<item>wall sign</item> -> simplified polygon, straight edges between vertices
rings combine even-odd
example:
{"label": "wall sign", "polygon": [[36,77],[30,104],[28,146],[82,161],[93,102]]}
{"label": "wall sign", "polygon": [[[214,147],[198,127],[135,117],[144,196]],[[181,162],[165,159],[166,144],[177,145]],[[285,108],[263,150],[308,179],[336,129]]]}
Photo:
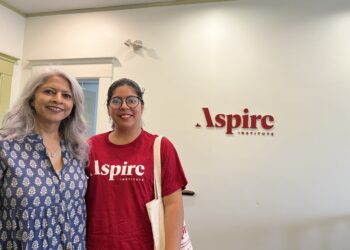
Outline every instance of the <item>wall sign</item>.
{"label": "wall sign", "polygon": [[[244,107],[243,114],[212,114],[208,107],[203,107],[202,110],[204,114],[207,128],[225,128],[225,134],[232,135],[236,133],[240,135],[254,135],[269,136],[273,136],[274,134],[272,130],[275,124],[275,118],[271,115],[250,114],[249,109]],[[194,127],[203,127],[198,122]]]}

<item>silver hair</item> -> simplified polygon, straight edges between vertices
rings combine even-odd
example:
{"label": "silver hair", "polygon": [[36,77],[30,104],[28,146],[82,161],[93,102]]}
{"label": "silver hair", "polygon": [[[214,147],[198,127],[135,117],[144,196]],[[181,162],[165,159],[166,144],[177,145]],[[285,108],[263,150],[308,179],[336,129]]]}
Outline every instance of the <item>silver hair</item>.
{"label": "silver hair", "polygon": [[19,139],[34,132],[36,123],[35,112],[31,105],[37,88],[48,80],[51,76],[59,76],[67,80],[70,84],[72,91],[73,101],[74,105],[71,114],[61,122],[59,129],[60,134],[62,138],[66,142],[69,149],[73,154],[77,158],[85,163],[87,160],[88,150],[88,146],[85,140],[85,133],[87,129],[87,124],[83,115],[84,107],[83,105],[84,99],[83,91],[75,77],[74,77],[57,67],[48,67],[35,73],[27,83],[17,101],[4,116],[0,130],[0,139],[4,140],[9,139]]}

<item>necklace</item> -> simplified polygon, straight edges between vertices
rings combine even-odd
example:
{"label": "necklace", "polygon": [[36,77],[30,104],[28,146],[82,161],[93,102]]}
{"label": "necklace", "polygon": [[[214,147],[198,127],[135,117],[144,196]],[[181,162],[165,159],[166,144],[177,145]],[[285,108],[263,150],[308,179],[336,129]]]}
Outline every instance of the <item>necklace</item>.
{"label": "necklace", "polygon": [[52,152],[49,151],[48,147],[46,147],[46,152],[47,156],[51,159],[55,159],[57,155],[58,152],[59,154],[60,145],[61,144],[59,144],[56,149]]}

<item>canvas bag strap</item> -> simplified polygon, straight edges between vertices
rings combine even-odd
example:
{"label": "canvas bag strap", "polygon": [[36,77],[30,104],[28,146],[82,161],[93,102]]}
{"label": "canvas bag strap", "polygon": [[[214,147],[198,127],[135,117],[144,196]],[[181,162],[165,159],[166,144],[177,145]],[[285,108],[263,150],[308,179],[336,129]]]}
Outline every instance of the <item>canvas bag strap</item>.
{"label": "canvas bag strap", "polygon": [[154,152],[154,191],[155,199],[163,198],[162,197],[161,186],[161,155],[160,148],[162,137],[163,136],[159,136],[155,138],[153,150]]}

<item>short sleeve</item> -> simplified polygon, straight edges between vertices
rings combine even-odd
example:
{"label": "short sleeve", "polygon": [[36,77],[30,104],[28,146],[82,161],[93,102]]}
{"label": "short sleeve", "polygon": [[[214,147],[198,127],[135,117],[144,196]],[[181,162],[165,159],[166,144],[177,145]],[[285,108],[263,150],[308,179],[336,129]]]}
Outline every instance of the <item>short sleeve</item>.
{"label": "short sleeve", "polygon": [[187,180],[182,166],[177,152],[175,148],[171,142],[167,138],[163,137],[161,144],[161,154],[162,176],[162,196],[166,196],[171,194],[179,189],[184,189],[187,184]]}

